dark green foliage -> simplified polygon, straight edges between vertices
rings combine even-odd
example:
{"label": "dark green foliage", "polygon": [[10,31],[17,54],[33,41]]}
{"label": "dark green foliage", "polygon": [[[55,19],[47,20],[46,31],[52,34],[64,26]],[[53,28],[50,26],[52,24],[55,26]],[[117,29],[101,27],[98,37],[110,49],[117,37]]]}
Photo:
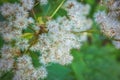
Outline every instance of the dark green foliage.
{"label": "dark green foliage", "polygon": [[0,49],[3,45],[4,41],[0,35]]}
{"label": "dark green foliage", "polygon": [[44,80],[65,80],[68,75],[70,71],[70,69],[64,66],[62,66],[58,64],[49,64],[51,65],[47,67],[48,72],[48,76],[47,79]]}
{"label": "dark green foliage", "polygon": [[14,75],[12,71],[8,71],[10,72],[3,72],[3,76],[1,78],[0,76],[0,80],[12,80]]}
{"label": "dark green foliage", "polygon": [[31,56],[33,65],[36,69],[37,68],[41,66],[41,64],[39,62],[39,55],[40,57],[39,52],[37,52],[29,51],[29,55]]}
{"label": "dark green foliage", "polygon": [[120,76],[119,78],[120,72],[120,67],[119,69],[120,65],[118,61],[116,61],[116,59],[117,55],[115,54],[119,53],[119,50],[117,50],[113,47],[111,46],[110,48],[110,45],[108,45],[101,47],[94,45],[88,46],[90,45],[84,45],[86,46],[82,46],[84,47],[80,49],[82,50],[73,50],[72,53],[74,57],[74,60],[71,66],[75,75],[77,79],[75,80],[89,80],[87,79],[92,80],[120,80]]}

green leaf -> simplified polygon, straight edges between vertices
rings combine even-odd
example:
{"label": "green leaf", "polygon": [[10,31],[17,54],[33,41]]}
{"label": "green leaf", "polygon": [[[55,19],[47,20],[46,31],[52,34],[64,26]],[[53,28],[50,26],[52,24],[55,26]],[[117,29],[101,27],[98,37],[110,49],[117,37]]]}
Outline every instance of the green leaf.
{"label": "green leaf", "polygon": [[33,37],[33,33],[25,33],[20,37],[27,39],[31,39]]}
{"label": "green leaf", "polygon": [[53,64],[47,67],[48,75],[47,79],[44,80],[65,80],[66,76],[68,76],[68,75],[70,71],[71,70],[66,67],[62,66],[58,64]]}
{"label": "green leaf", "polygon": [[19,2],[19,0],[0,0],[0,5],[4,3],[9,3],[7,2],[12,3]]}
{"label": "green leaf", "polygon": [[67,11],[61,8],[60,8],[56,14],[55,14],[54,18],[57,18],[59,16],[63,17],[64,16],[69,17],[67,15]]}
{"label": "green leaf", "polygon": [[39,24],[44,24],[42,17],[38,17],[38,20]]}
{"label": "green leaf", "polygon": [[1,75],[0,80],[12,80],[14,75],[12,71],[9,71],[7,72],[4,73],[3,71],[2,77]]}
{"label": "green leaf", "polygon": [[[35,7],[38,7],[38,9],[35,10],[35,12],[38,12],[38,13],[36,14],[37,15],[37,17],[39,17],[42,16],[45,19],[54,17],[54,15],[58,12],[62,5],[63,5],[63,3],[65,2],[65,0],[48,0],[49,1],[47,5],[42,5],[42,6],[40,6],[39,5]],[[39,12],[38,11],[39,11]]]}
{"label": "green leaf", "polygon": [[[49,1],[48,5],[42,7],[42,10],[45,16],[51,16],[56,10],[60,5],[61,7],[61,4],[66,0],[49,0]],[[46,8],[47,8],[47,9],[46,10]]]}
{"label": "green leaf", "polygon": [[4,41],[0,35],[0,48],[3,46],[4,42]]}
{"label": "green leaf", "polygon": [[39,59],[40,53],[38,52],[29,51],[30,55],[32,59],[33,66],[36,68],[40,67],[42,65],[39,63]]}
{"label": "green leaf", "polygon": [[76,50],[74,50],[70,53],[74,53],[72,54],[74,58],[74,59],[71,65],[71,69],[73,70],[74,75],[76,79],[77,80],[84,80],[83,76],[81,75],[84,70],[86,66],[82,56],[83,55],[79,54],[81,53]]}

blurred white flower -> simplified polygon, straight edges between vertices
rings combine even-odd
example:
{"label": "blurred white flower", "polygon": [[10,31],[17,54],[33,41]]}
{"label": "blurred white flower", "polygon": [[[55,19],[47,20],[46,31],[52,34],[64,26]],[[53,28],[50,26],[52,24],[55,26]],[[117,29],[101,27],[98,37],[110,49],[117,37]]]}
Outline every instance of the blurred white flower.
{"label": "blurred white flower", "polygon": [[14,56],[12,48],[10,45],[4,45],[1,49],[0,51],[2,59],[1,57],[0,62],[0,67],[1,71],[8,71],[12,69],[13,67],[14,60]]}
{"label": "blurred white flower", "polygon": [[120,1],[118,0],[113,1],[110,5],[110,0],[106,1],[108,2],[104,2],[106,3],[109,10],[109,12],[108,13],[104,11],[98,11],[95,15],[95,20],[99,25],[100,23],[100,28],[103,33],[108,37],[113,38],[113,44],[117,47],[115,48],[120,48],[119,44],[120,46],[119,41],[120,43],[120,23],[119,18],[120,14],[119,16],[120,10],[119,11],[120,6],[119,5]]}
{"label": "blurred white flower", "polygon": [[9,16],[13,14],[14,14],[15,10],[15,5],[14,7],[15,4],[6,3],[4,4],[3,5],[0,9],[2,15],[5,16]]}
{"label": "blurred white flower", "polygon": [[20,0],[22,4],[23,7],[27,10],[31,10],[33,8],[34,4],[34,0]]}

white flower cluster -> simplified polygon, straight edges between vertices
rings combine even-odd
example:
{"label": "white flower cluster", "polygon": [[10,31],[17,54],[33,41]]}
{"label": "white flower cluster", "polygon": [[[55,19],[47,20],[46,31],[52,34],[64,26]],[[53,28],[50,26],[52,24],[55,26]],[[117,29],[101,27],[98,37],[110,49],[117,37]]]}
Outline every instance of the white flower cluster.
{"label": "white flower cluster", "polygon": [[[34,6],[34,1],[32,0],[21,0],[20,3],[21,1],[21,5],[17,3],[13,4],[9,3],[2,4],[4,5],[0,8],[1,14],[8,20],[5,22],[1,22],[0,24],[1,28],[0,26],[0,32],[1,32],[4,39],[4,40],[8,42],[14,39],[19,39],[19,37],[20,37],[22,33],[22,29],[26,29],[29,23],[30,23],[28,11]],[[28,4],[29,2],[29,6]]]}
{"label": "white flower cluster", "polygon": [[46,67],[41,66],[40,68],[36,69],[34,68],[32,64],[31,57],[30,57],[27,55],[23,55],[23,56],[18,58],[17,61],[17,69],[15,73],[15,78],[14,76],[13,80],[39,80],[40,78],[43,79],[47,76],[47,72],[45,68]]}
{"label": "white flower cluster", "polygon": [[[47,72],[44,66],[39,67],[41,68],[35,69],[33,66],[31,60],[31,58],[27,55],[20,56],[21,54],[20,48],[22,50],[23,50],[27,49],[29,45],[28,42],[28,40],[24,39],[21,38],[22,34],[22,30],[27,28],[27,27],[29,24],[34,22],[34,20],[30,17],[29,16],[29,10],[31,10],[34,5],[34,0],[20,0],[20,3],[22,4],[17,3],[11,4],[12,3],[7,3],[3,4],[3,5],[0,9],[1,13],[7,20],[8,21],[0,22],[0,33],[1,33],[4,40],[7,44],[3,46],[0,52],[1,52],[0,66],[1,72],[4,71],[8,71],[12,69],[14,70],[15,75],[13,79],[14,80],[38,80],[40,78],[44,79],[47,75]],[[14,44],[14,47],[10,46],[11,43]],[[13,58],[18,57],[17,60],[17,61]],[[15,41],[14,42],[14,43],[11,42]]]}
{"label": "white flower cluster", "polygon": [[[46,26],[48,29],[49,30],[47,34],[45,33],[39,36],[39,42],[35,45],[30,48],[32,50],[37,50],[41,52],[42,54],[42,56],[40,56],[40,62],[44,64],[51,62],[59,63],[63,65],[71,63],[71,62],[73,58],[70,54],[70,50],[73,48],[80,48],[81,45],[83,41],[85,41],[87,37],[85,32],[79,35],[74,34],[77,33],[79,33],[86,30],[90,29],[91,25],[92,25],[92,21],[89,19],[87,19],[85,15],[87,15],[90,9],[88,5],[83,5],[75,1],[68,0],[64,5],[63,7],[68,11],[68,14],[70,19],[68,19],[65,17],[59,17],[55,20],[51,20],[46,23]],[[67,8],[72,4],[73,6],[71,8]]]}
{"label": "white flower cluster", "polygon": [[119,6],[120,2],[119,0],[113,1],[115,0],[109,0],[104,3],[106,3],[109,10],[109,12],[108,13],[104,11],[100,11],[95,14],[95,18],[97,23],[100,24],[101,31],[107,36],[113,38],[114,38],[113,43],[116,47],[116,48],[120,48],[120,19],[119,21],[120,13],[120,4]]}
{"label": "white flower cluster", "polygon": [[[9,71],[12,67],[13,69],[13,65],[14,61],[13,56],[15,51],[13,52],[14,49],[10,47],[12,46],[9,45],[4,45],[1,50],[0,52],[1,52],[2,59],[1,57],[0,62],[0,67],[1,71]],[[16,50],[17,50],[17,49],[16,48]]]}
{"label": "white flower cluster", "polygon": [[[80,48],[83,42],[87,40],[87,34],[85,31],[91,28],[92,22],[93,21],[89,19],[85,16],[89,13],[90,8],[89,5],[84,5],[80,3],[75,0],[67,0],[63,6],[68,13],[68,18],[64,16],[65,17],[59,17],[56,19],[47,21],[45,26],[40,25],[40,26],[41,27],[37,26],[37,22],[32,18],[29,15],[30,10],[33,8],[34,4],[34,0],[20,0],[20,4],[18,3],[10,4],[12,3],[6,3],[0,8],[1,14],[8,20],[6,21],[0,22],[0,32],[5,42],[5,44],[0,51],[1,53],[0,65],[1,71],[6,71],[13,70],[15,74],[13,80],[38,80],[39,78],[43,79],[47,76],[47,72],[46,67],[50,62],[62,64],[60,65],[66,65],[71,63],[73,59],[73,57],[70,53],[71,49],[74,48]],[[39,62],[43,65],[38,68],[37,69],[33,66],[31,58],[29,55],[29,51],[40,51]],[[24,30],[28,29],[31,24],[33,25],[32,29],[34,29],[34,30],[33,40],[24,38],[24,34],[23,30]],[[33,33],[29,33],[32,34],[33,34]],[[28,52],[27,54],[25,53]]]}

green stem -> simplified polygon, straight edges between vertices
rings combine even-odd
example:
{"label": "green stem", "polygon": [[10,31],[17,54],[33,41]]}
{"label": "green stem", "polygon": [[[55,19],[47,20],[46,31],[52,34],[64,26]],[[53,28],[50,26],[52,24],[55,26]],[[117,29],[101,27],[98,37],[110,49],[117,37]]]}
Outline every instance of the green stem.
{"label": "green stem", "polygon": [[38,2],[33,6],[35,7],[40,3]]}
{"label": "green stem", "polygon": [[81,34],[86,32],[87,33],[100,33],[95,30],[87,30],[85,31],[78,32],[70,31],[74,34]]}
{"label": "green stem", "polygon": [[66,0],[63,0],[57,8],[50,17],[51,18],[55,17],[54,16],[61,7],[65,1]]}
{"label": "green stem", "polygon": [[111,38],[110,40],[112,40],[120,42],[120,39]]}
{"label": "green stem", "polygon": [[33,9],[31,10],[34,17],[37,22],[37,18]]}

